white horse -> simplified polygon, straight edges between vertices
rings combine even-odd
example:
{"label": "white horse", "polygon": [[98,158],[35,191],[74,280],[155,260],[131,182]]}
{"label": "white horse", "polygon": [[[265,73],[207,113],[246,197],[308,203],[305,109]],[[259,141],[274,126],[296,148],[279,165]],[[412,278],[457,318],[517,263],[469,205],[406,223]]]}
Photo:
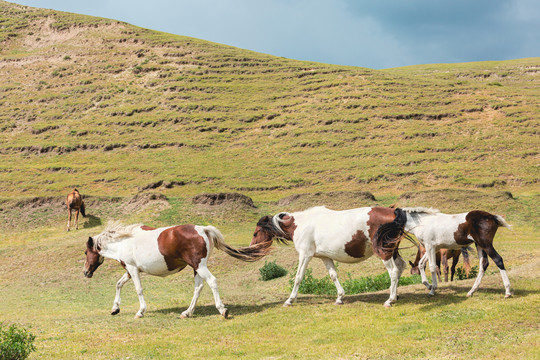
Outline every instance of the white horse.
{"label": "white horse", "polygon": [[[379,207],[367,207],[341,211],[330,210],[323,206],[319,206],[303,211],[291,213],[282,212],[272,217],[268,216],[262,217],[257,224],[250,246],[260,245],[266,247],[271,247],[274,238],[281,242],[292,241],[299,255],[299,263],[294,285],[291,294],[283,306],[290,306],[297,296],[299,286],[304,276],[309,261],[314,257],[320,258],[324,263],[337,290],[336,305],[342,304],[344,290],[339,282],[333,260],[346,263],[355,263],[363,261],[373,255],[372,240],[392,243],[398,241],[403,234],[403,226],[406,220],[406,214],[399,209]],[[391,278],[390,297],[384,304],[387,308],[397,300],[397,286],[399,278],[406,266],[405,261],[401,258],[396,249],[389,252],[382,250],[376,253],[382,258]],[[399,230],[389,231],[386,226],[389,222],[393,224],[392,229],[396,228]]]}
{"label": "white horse", "polygon": [[214,246],[231,256],[246,261],[256,261],[267,253],[259,247],[234,249],[225,244],[223,236],[214,226],[184,225],[160,228],[156,229],[138,224],[126,226],[116,223],[107,226],[105,230],[97,236],[89,238],[86,245],[86,259],[83,271],[86,277],[91,278],[94,272],[104,261],[104,257],[117,260],[124,268],[126,272],[116,284],[116,295],[111,314],[116,316],[120,311],[120,291],[125,283],[132,277],[140,303],[140,307],[134,318],[139,318],[143,316],[146,309],[140,278],[140,272],[163,277],[179,272],[188,265],[194,269],[195,275],[195,285],[194,296],[188,309],[181,314],[182,319],[192,316],[196,303],[203,285],[203,280],[207,282],[213,293],[216,307],[222,316],[228,318],[228,312],[221,300],[218,291],[216,279],[207,268],[207,262]]}
{"label": "white horse", "polygon": [[[459,249],[464,248],[473,243],[476,245],[480,261],[479,271],[475,283],[467,295],[472,296],[479,286],[485,271],[488,266],[488,260],[487,256],[491,257],[500,270],[505,290],[505,297],[511,297],[510,284],[502,258],[493,247],[493,240],[497,230],[501,226],[511,229],[510,225],[500,216],[477,210],[459,214],[444,214],[435,209],[419,208],[401,208],[407,215],[407,221],[405,225],[405,230],[415,235],[419,242],[425,247],[426,251],[418,265],[424,285],[430,290],[429,294],[434,295],[437,287],[436,264],[436,252],[442,249]],[[428,282],[424,268],[428,259],[432,275],[432,286]]]}

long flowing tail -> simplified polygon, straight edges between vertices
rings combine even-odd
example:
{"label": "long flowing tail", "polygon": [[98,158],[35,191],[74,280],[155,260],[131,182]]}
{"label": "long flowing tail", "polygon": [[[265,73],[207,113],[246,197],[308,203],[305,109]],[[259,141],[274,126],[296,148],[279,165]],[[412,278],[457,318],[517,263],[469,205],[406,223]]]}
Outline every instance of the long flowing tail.
{"label": "long flowing tail", "polygon": [[392,222],[380,225],[373,237],[373,248],[376,254],[384,260],[389,260],[397,249],[402,238],[406,234],[404,228],[407,221],[406,213],[401,208],[396,208],[394,212],[396,216]]}
{"label": "long flowing tail", "polygon": [[224,242],[224,237],[218,229],[213,226],[206,226],[202,228],[210,240],[212,240],[215,247],[223,251],[229,255],[240,260],[250,262],[256,261],[267,255],[270,251],[271,241],[270,244],[263,243],[247,247],[241,247],[236,249],[231,247]]}
{"label": "long flowing tail", "polygon": [[80,207],[80,211],[83,217],[86,217],[85,209],[85,205],[83,201]]}

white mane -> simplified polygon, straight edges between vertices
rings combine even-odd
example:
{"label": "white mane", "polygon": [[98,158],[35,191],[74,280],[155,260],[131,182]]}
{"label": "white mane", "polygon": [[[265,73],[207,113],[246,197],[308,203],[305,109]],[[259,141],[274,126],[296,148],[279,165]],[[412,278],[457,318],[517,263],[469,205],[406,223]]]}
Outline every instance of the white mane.
{"label": "white mane", "polygon": [[103,232],[98,235],[94,238],[94,249],[103,248],[103,246],[109,243],[115,242],[132,236],[136,230],[142,226],[142,224],[123,225],[120,221],[115,221],[113,222],[108,222]]}
{"label": "white mane", "polygon": [[441,212],[438,209],[422,207],[406,207],[404,208],[400,208],[404,211],[408,213],[417,213],[432,214],[436,214]]}

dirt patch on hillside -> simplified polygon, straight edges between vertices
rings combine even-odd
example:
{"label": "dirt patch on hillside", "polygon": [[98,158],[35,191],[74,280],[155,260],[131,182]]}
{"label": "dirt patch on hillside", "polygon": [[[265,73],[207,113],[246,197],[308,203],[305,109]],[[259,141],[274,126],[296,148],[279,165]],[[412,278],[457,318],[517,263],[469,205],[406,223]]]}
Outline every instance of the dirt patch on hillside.
{"label": "dirt patch on hillside", "polygon": [[[19,230],[42,226],[66,226],[68,214],[64,195],[54,197],[37,197],[15,200],[0,200],[0,229],[12,229]],[[164,194],[154,193],[136,194],[132,197],[107,197],[83,196],[86,209],[87,218],[79,216],[79,227],[87,228],[101,225],[107,221],[117,219],[144,211],[151,207],[158,212],[170,206]],[[75,212],[73,212],[72,225],[75,217]]]}
{"label": "dirt patch on hillside", "polygon": [[320,192],[315,193],[297,194],[283,198],[277,201],[276,204],[288,211],[297,211],[306,209],[310,207],[323,205],[331,209],[340,210],[374,205],[377,202],[375,197],[371,192],[355,191],[339,191],[337,192],[330,192],[326,193]]}
{"label": "dirt patch on hillside", "polygon": [[516,204],[514,197],[510,192],[503,191],[495,192],[486,192],[470,190],[450,189],[439,189],[437,190],[432,190],[409,192],[402,194],[399,198],[397,206],[404,207],[410,207],[423,206],[436,208],[444,212],[455,213],[465,212],[477,209],[492,212],[498,212],[505,211]]}
{"label": "dirt patch on hillside", "polygon": [[192,198],[192,204],[215,206],[226,205],[237,205],[246,206],[252,208],[256,207],[253,202],[251,198],[245,195],[238,193],[206,193],[197,195]]}

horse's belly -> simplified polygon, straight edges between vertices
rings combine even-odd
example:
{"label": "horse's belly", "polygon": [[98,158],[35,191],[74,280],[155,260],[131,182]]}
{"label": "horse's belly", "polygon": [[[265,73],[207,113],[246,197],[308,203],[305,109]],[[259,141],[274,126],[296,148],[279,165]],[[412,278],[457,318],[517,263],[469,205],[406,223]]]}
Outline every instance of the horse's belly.
{"label": "horse's belly", "polygon": [[317,257],[322,258],[324,257],[332,259],[339,262],[346,263],[356,263],[361,262],[369,258],[373,253],[371,247],[367,247],[362,254],[358,254],[358,256],[354,257],[348,254],[343,250],[333,250],[322,249],[317,251],[314,256]]}

